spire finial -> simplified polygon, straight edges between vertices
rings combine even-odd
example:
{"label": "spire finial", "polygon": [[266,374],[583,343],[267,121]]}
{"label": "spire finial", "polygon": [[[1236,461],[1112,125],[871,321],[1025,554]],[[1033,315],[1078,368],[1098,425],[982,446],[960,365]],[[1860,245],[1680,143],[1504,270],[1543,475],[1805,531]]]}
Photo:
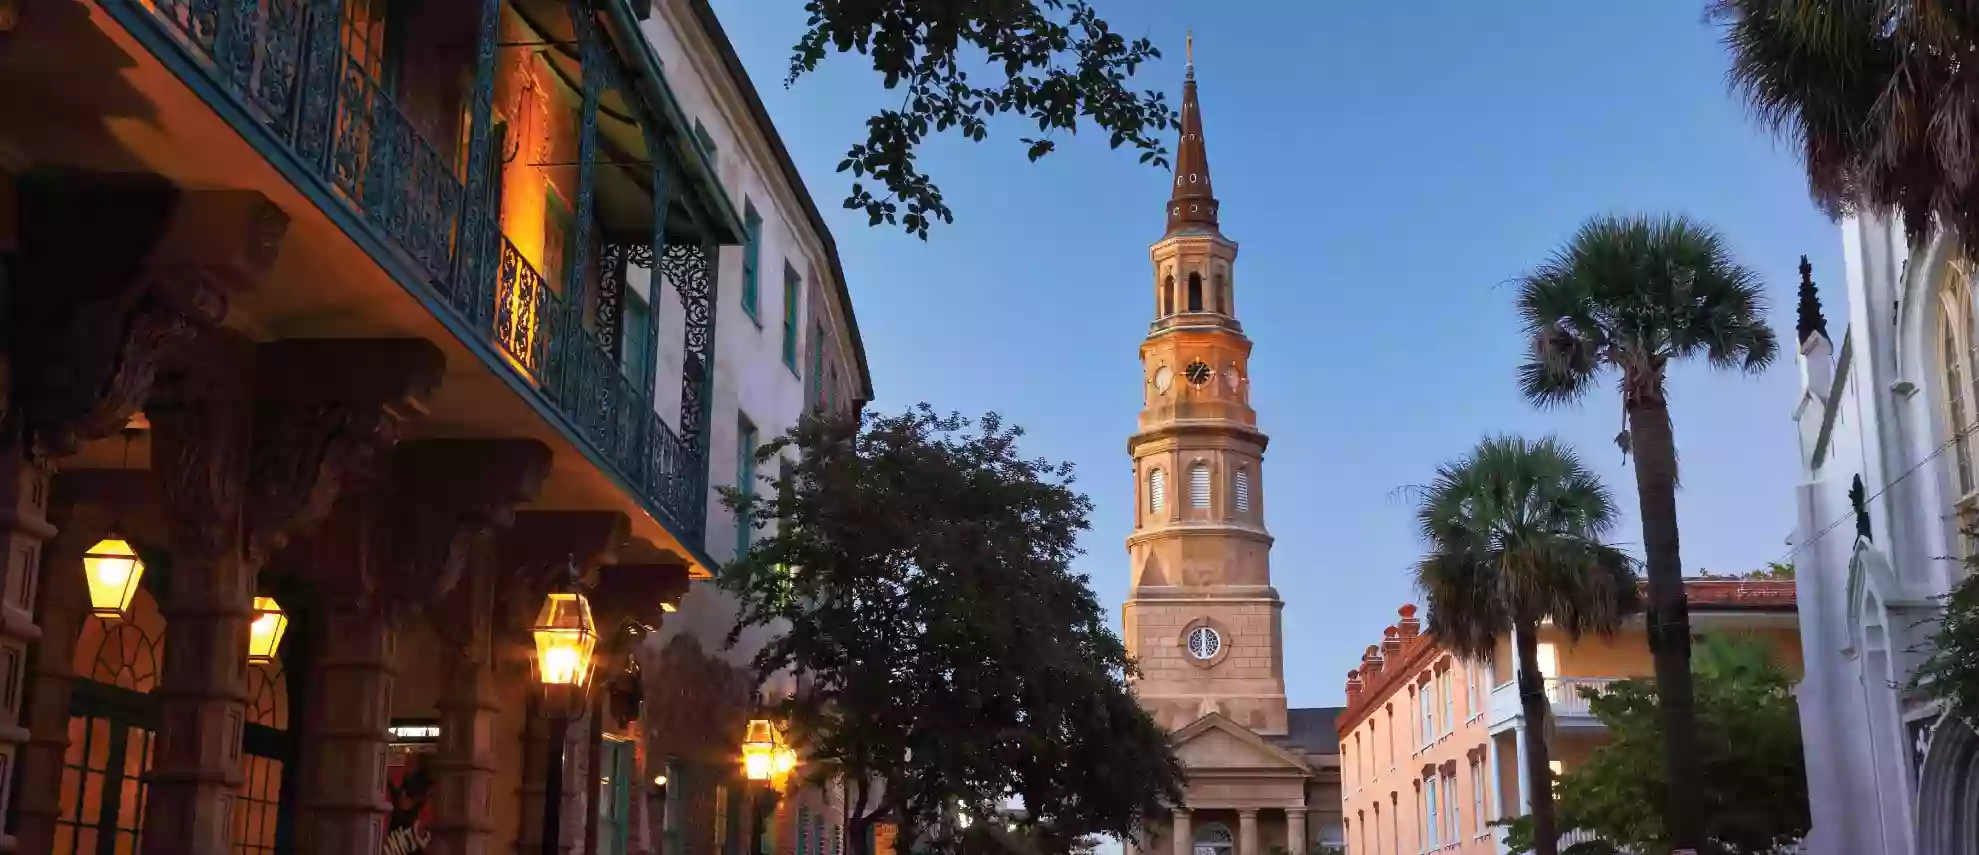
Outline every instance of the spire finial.
{"label": "spire finial", "polygon": [[1197,86],[1193,63],[1193,34],[1191,30],[1185,36],[1185,56],[1188,61],[1180,108],[1180,137],[1174,168],[1174,184],[1168,209],[1168,235],[1191,229],[1213,232],[1217,230],[1217,204],[1212,188],[1203,136]]}
{"label": "spire finial", "polygon": [[1193,79],[1194,74],[1193,61],[1193,36],[1192,31],[1185,31],[1185,74],[1189,79]]}
{"label": "spire finial", "polygon": [[1818,332],[1825,337],[1829,335],[1815,284],[1812,279],[1812,265],[1804,254],[1799,263],[1800,282],[1798,296],[1798,307],[1797,330],[1800,342],[1805,343],[1813,333]]}

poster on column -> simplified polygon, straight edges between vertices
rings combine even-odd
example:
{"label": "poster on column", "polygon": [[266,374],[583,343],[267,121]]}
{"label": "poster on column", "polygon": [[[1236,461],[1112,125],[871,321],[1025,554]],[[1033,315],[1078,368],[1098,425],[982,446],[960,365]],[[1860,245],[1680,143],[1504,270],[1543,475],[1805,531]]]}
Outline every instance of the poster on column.
{"label": "poster on column", "polygon": [[425,855],[433,819],[432,782],[429,766],[435,745],[426,744],[394,744],[389,749],[387,775],[387,795],[391,806],[381,855]]}

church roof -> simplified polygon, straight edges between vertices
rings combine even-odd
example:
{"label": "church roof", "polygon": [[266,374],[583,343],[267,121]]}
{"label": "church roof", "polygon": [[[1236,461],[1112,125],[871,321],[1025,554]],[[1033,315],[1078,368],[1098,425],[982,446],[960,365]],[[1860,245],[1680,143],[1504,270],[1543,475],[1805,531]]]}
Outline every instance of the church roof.
{"label": "church roof", "polygon": [[1277,737],[1272,740],[1282,746],[1307,755],[1337,755],[1340,749],[1336,721],[1344,711],[1345,707],[1320,707],[1316,708],[1293,708],[1288,710],[1288,735]]}
{"label": "church roof", "polygon": [[1192,40],[1191,36],[1186,44],[1187,60],[1181,110],[1181,134],[1175,164],[1174,181],[1167,219],[1167,233],[1171,235],[1188,232],[1218,233],[1217,202],[1214,196],[1207,159],[1193,61]]}

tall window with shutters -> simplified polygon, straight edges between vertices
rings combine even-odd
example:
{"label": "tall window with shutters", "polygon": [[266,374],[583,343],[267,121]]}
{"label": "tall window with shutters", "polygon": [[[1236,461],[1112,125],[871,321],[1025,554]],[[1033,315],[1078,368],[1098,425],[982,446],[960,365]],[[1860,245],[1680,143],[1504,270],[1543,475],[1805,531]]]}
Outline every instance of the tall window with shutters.
{"label": "tall window with shutters", "polygon": [[1951,464],[1955,494],[1963,499],[1979,491],[1979,452],[1972,437],[1963,432],[1975,423],[1979,408],[1979,360],[1979,324],[1975,324],[1974,294],[1968,265],[1954,262],[1947,271],[1947,281],[1940,293],[1940,383],[1947,430],[1952,446]]}
{"label": "tall window with shutters", "polygon": [[745,199],[744,223],[744,242],[742,256],[742,281],[741,304],[746,314],[760,326],[759,313],[759,291],[760,287],[759,270],[762,229],[763,221],[751,202]]}
{"label": "tall window with shutters", "polygon": [[1151,513],[1158,514],[1164,511],[1166,495],[1166,480],[1165,471],[1160,468],[1152,468],[1148,474],[1149,497],[1149,508]]}
{"label": "tall window with shutters", "polygon": [[1210,474],[1208,466],[1200,461],[1191,465],[1189,471],[1189,506],[1193,509],[1205,509],[1209,507],[1210,489]]}
{"label": "tall window with shutters", "polygon": [[1251,508],[1250,477],[1247,467],[1238,467],[1235,472],[1234,479],[1234,498],[1236,511],[1240,514],[1248,514]]}

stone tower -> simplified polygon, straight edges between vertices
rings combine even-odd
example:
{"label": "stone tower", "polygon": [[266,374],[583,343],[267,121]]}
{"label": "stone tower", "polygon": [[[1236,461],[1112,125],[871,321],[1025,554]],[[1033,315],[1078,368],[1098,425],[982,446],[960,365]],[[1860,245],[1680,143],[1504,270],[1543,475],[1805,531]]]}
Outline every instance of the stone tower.
{"label": "stone tower", "polygon": [[1122,611],[1126,642],[1143,669],[1135,690],[1144,704],[1166,728],[1179,729],[1214,711],[1264,736],[1288,733],[1281,636],[1281,602],[1271,584],[1268,555],[1272,540],[1264,527],[1261,460],[1267,442],[1249,402],[1248,359],[1252,346],[1236,316],[1233,271],[1238,245],[1220,233],[1191,56],[1183,92],[1180,141],[1165,235],[1151,247],[1155,317],[1140,349],[1145,402],[1128,448],[1134,463],[1137,500],[1134,531],[1127,541],[1133,585]]}

